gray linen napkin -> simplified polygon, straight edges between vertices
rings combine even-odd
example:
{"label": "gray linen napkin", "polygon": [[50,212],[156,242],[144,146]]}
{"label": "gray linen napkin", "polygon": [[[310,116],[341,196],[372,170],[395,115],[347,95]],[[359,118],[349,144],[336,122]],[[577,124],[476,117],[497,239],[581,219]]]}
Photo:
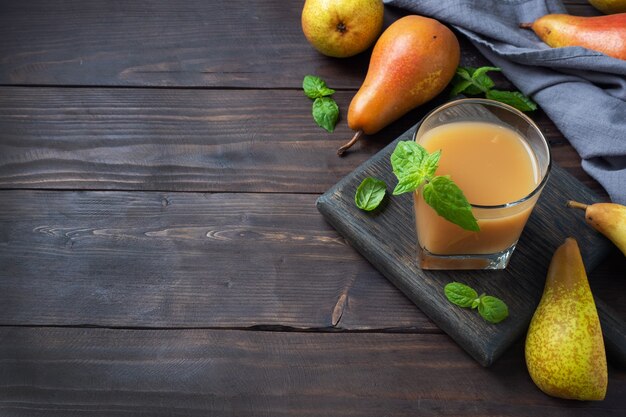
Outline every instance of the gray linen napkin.
{"label": "gray linen napkin", "polygon": [[517,88],[537,102],[583,158],[582,167],[604,187],[614,202],[626,204],[626,62],[594,51],[579,47],[572,47],[552,49],[543,43],[532,31],[518,28],[519,23],[532,22],[543,15],[553,13],[567,13],[559,0],[385,0],[386,4],[410,10],[418,14],[432,17],[452,25],[469,39],[489,61],[501,68],[504,74]]}

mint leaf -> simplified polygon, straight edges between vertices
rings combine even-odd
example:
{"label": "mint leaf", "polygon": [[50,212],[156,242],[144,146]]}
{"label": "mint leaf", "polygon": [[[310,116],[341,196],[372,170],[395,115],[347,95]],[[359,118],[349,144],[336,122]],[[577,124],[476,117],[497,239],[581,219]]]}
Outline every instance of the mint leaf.
{"label": "mint leaf", "polygon": [[501,72],[501,68],[497,67],[484,66],[479,68],[475,69],[472,74],[471,73],[472,78],[477,79],[479,78],[488,72],[494,71]]}
{"label": "mint leaf", "polygon": [[455,74],[461,78],[462,79],[466,80],[471,81],[472,76],[476,70],[476,68],[472,67],[466,67],[458,66],[456,70]]}
{"label": "mint leaf", "polygon": [[477,79],[478,79],[487,73],[493,71],[502,71],[502,68],[494,67],[482,67],[474,69],[474,72],[472,72],[472,78],[476,80]]}
{"label": "mint leaf", "polygon": [[455,96],[461,93],[464,93],[470,95],[476,95],[482,93],[483,91],[475,85],[472,76],[476,70],[475,68],[471,67],[461,67],[459,66],[456,71],[456,73],[452,81],[453,87],[451,91],[451,96]]}
{"label": "mint leaf", "polygon": [[486,295],[482,295],[479,300],[478,311],[481,316],[486,320],[492,323],[498,323],[505,319],[509,314],[507,305],[500,299],[492,296]]}
{"label": "mint leaf", "polygon": [[416,170],[400,178],[396,186],[393,191],[393,195],[399,195],[407,192],[411,192],[417,190],[427,179],[422,175],[420,171]]}
{"label": "mint leaf", "polygon": [[372,211],[378,206],[385,196],[386,188],[386,184],[384,181],[371,177],[366,177],[361,183],[356,190],[355,199],[355,203],[359,209],[367,211]]}
{"label": "mint leaf", "polygon": [[480,230],[476,220],[471,210],[471,206],[458,186],[451,180],[449,176],[437,176],[424,186],[422,191],[424,199],[438,214],[447,220],[467,230],[476,231]]}
{"label": "mint leaf", "polygon": [[420,167],[420,171],[425,178],[429,179],[433,177],[438,167],[438,165],[441,155],[441,150],[439,150],[430,154],[429,154],[427,158],[423,159],[422,163]]}
{"label": "mint leaf", "polygon": [[478,296],[477,292],[469,286],[457,282],[453,282],[448,284],[444,288],[444,292],[448,300],[453,303],[461,307],[470,307],[475,300],[477,300]]}
{"label": "mint leaf", "polygon": [[429,159],[429,153],[420,145],[413,141],[400,141],[397,145],[391,156],[391,162],[393,171],[398,179],[398,183],[394,189],[392,194],[396,195],[416,190],[422,185],[427,178],[424,174],[423,163]]}
{"label": "mint leaf", "polygon": [[465,80],[462,79],[458,80],[454,80],[452,89],[449,96],[453,97],[465,92],[468,87],[472,86],[472,82],[468,80]]}
{"label": "mint leaf", "polygon": [[[441,155],[441,151],[437,151],[429,155],[424,149],[425,156],[420,161],[418,165],[414,165],[410,167],[406,167],[406,171],[402,171],[402,176],[398,177],[399,181],[393,192],[394,195],[398,195],[407,192],[411,192],[416,190],[426,181],[430,180],[434,175],[438,167],[438,163]],[[418,143],[419,147],[423,149]]]}
{"label": "mint leaf", "polygon": [[434,176],[441,154],[441,150],[430,154],[420,145],[413,141],[400,141],[391,156],[391,162],[394,173],[398,179],[398,183],[394,189],[393,194],[396,195],[417,190],[423,183]]}
{"label": "mint leaf", "polygon": [[529,98],[521,93],[516,91],[512,92],[513,91],[488,90],[486,94],[487,98],[511,105],[521,111],[533,111],[537,109],[537,105]]}
{"label": "mint leaf", "polygon": [[325,82],[320,78],[316,76],[310,75],[306,75],[303,80],[302,87],[307,97],[314,99],[331,95],[336,91],[327,87]]}
{"label": "mint leaf", "polygon": [[332,98],[325,97],[315,98],[312,108],[312,115],[317,124],[329,132],[333,132],[339,116],[339,110],[337,104]]}
{"label": "mint leaf", "polygon": [[486,92],[492,88],[495,84],[490,77],[486,75],[487,72],[492,71],[501,71],[501,69],[497,67],[480,67],[474,71],[471,77],[474,85],[483,92]]}
{"label": "mint leaf", "polygon": [[391,158],[392,169],[396,177],[400,178],[421,166],[423,160],[428,154],[426,150],[420,145],[414,141],[400,141],[392,153]]}
{"label": "mint leaf", "polygon": [[483,93],[483,90],[477,86],[473,83],[471,83],[471,85],[464,90],[464,93],[468,95],[479,95]]}
{"label": "mint leaf", "polygon": [[467,80],[471,80],[471,78],[476,69],[477,68],[466,66],[468,67],[459,66],[458,68],[457,66],[456,74]]}

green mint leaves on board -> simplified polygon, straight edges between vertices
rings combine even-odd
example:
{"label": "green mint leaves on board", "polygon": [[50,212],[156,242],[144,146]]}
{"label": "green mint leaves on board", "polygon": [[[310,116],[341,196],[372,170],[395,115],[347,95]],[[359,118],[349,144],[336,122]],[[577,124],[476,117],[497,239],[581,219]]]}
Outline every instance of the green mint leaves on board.
{"label": "green mint leaves on board", "polygon": [[508,315],[508,308],[506,304],[500,299],[495,297],[483,294],[479,297],[478,310],[480,315],[486,320],[492,323],[497,323],[505,319]]}
{"label": "green mint leaves on board", "polygon": [[478,298],[478,293],[472,288],[466,285],[457,282],[453,282],[448,284],[444,288],[444,292],[448,300],[454,304],[464,308],[472,307],[473,302]]}
{"label": "green mint leaves on board", "polygon": [[413,141],[400,141],[391,156],[391,163],[393,171],[398,179],[398,183],[393,191],[393,195],[416,191],[423,186],[422,192],[424,199],[438,214],[447,220],[467,230],[474,231],[479,231],[479,226],[471,210],[471,206],[460,188],[447,176],[435,176],[441,154],[441,151],[429,153],[420,145]]}
{"label": "green mint leaves on board", "polygon": [[384,181],[371,177],[367,177],[361,182],[356,191],[355,198],[355,202],[358,208],[367,211],[371,211],[378,207],[385,195],[386,191],[386,184]]}
{"label": "green mint leaves on board", "polygon": [[335,90],[328,88],[325,83],[321,78],[311,75],[305,75],[302,85],[305,95],[314,101],[312,107],[312,114],[315,121],[318,125],[329,132],[333,132],[339,116],[339,109],[334,99],[328,97],[335,93]]}
{"label": "green mint leaves on board", "polygon": [[487,98],[505,103],[525,112],[536,110],[537,106],[530,98],[517,91],[509,91],[493,90],[495,84],[491,78],[487,75],[488,72],[495,71],[502,71],[497,67],[484,67],[476,68],[459,66],[453,79],[452,84],[451,96],[455,96],[462,93],[469,95],[479,95],[484,94]]}
{"label": "green mint leaves on board", "polygon": [[482,318],[492,323],[498,323],[505,319],[509,314],[507,305],[501,300],[495,297],[483,294],[479,296],[475,290],[467,285],[456,282],[448,283],[444,288],[444,292],[448,300],[452,303],[461,307],[468,308],[477,309]]}

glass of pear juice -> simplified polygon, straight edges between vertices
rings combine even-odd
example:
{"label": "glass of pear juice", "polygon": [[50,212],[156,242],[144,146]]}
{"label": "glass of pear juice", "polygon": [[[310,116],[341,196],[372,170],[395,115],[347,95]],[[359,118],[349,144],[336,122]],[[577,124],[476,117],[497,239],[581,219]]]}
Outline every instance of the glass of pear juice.
{"label": "glass of pear juice", "polygon": [[460,99],[441,106],[427,114],[413,138],[429,152],[442,151],[436,175],[449,175],[464,193],[480,228],[478,232],[468,231],[448,221],[439,215],[425,202],[420,190],[414,192],[414,207],[418,246],[418,258],[421,269],[505,269],[525,225],[547,180],[551,165],[551,157],[549,145],[538,127],[530,118],[511,106],[487,99]]}

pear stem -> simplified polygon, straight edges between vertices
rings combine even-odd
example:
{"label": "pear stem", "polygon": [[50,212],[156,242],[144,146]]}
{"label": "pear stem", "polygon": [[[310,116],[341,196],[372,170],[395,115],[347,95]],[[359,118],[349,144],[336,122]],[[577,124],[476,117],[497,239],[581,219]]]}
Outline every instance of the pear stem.
{"label": "pear stem", "polygon": [[583,210],[586,210],[589,206],[585,204],[577,202],[578,201],[569,200],[567,203],[567,207],[571,208],[575,208]]}
{"label": "pear stem", "polygon": [[337,155],[342,156],[346,150],[350,148],[353,145],[362,137],[364,133],[363,130],[358,130],[354,135],[351,140],[346,143],[337,150]]}
{"label": "pear stem", "polygon": [[520,23],[519,26],[520,28],[527,29],[532,29],[532,27],[533,23]]}

